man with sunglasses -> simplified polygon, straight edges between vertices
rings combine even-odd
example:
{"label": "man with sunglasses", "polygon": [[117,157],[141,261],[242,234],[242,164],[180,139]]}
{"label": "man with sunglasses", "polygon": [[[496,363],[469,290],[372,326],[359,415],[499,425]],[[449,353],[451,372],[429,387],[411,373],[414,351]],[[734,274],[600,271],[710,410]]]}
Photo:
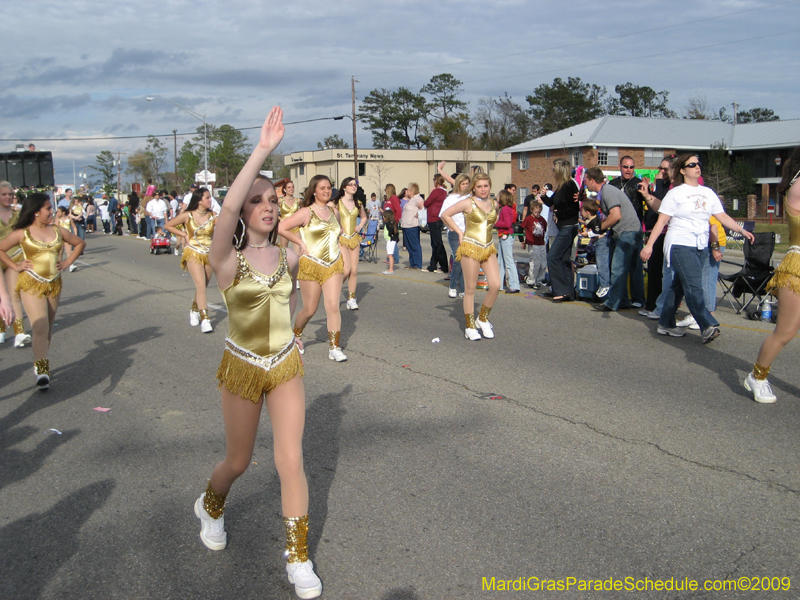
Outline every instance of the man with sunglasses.
{"label": "man with sunglasses", "polygon": [[[630,155],[623,155],[619,163],[621,175],[609,181],[608,185],[620,189],[630,201],[641,225],[644,220],[646,201],[637,186],[643,181],[635,175],[635,161]],[[639,257],[635,268],[630,271],[629,276],[631,296],[631,306],[638,308],[644,307],[645,303],[643,264]],[[623,290],[622,305],[627,305],[627,290]],[[613,247],[610,251],[612,264],[613,262]],[[638,250],[635,254],[638,258]],[[638,249],[641,250],[642,244]]]}

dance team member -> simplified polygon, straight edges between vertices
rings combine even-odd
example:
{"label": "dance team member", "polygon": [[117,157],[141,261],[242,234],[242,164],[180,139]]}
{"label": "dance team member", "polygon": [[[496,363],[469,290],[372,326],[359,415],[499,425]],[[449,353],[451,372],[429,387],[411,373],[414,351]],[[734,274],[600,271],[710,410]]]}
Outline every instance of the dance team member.
{"label": "dance team member", "polygon": [[[43,391],[49,389],[50,376],[48,355],[54,321],[62,288],[61,271],[71,266],[85,248],[85,241],[69,231],[52,224],[52,207],[49,196],[42,193],[33,193],[26,198],[12,232],[0,242],[0,260],[9,268],[16,270],[18,275],[15,291],[19,292],[23,306],[32,326],[32,344],[37,387]],[[18,245],[22,248],[23,258],[18,264],[9,256],[8,251]],[[61,261],[62,241],[70,243],[74,248],[66,260]]]}
{"label": "dance team member", "polygon": [[[295,187],[293,181],[289,181],[284,184],[283,191],[283,195],[281,196],[279,205],[280,209],[280,217],[281,221],[285,220],[296,212],[300,207],[300,199],[294,197],[294,193]],[[299,233],[299,228],[295,229],[294,233]]]}
{"label": "dance team member", "polygon": [[[325,175],[315,175],[310,181],[305,191],[301,208],[293,215],[278,225],[279,234],[292,243],[298,244],[300,251],[299,271],[298,276],[303,303],[303,307],[296,316],[294,332],[302,353],[304,352],[301,340],[303,330],[316,311],[322,294],[326,313],[329,344],[329,359],[341,362],[348,360],[340,347],[341,315],[339,311],[339,297],[343,283],[344,261],[339,245],[341,229],[336,208],[331,202],[331,182]],[[299,235],[292,232],[295,227],[300,227]]]}
{"label": "dance team member", "polygon": [[[202,333],[210,333],[213,329],[208,313],[207,295],[206,291],[212,272],[208,257],[216,224],[216,217],[211,208],[211,194],[206,188],[199,188],[194,190],[186,209],[165,225],[166,229],[185,242],[181,260],[181,268],[189,272],[196,289],[190,313],[190,326],[200,325]],[[185,229],[178,227],[182,224]]]}
{"label": "dance team member", "polygon": [[[457,232],[459,243],[455,258],[461,262],[464,279],[465,292],[463,302],[466,323],[465,337],[472,341],[480,340],[482,336],[490,339],[494,337],[493,328],[488,319],[490,312],[499,293],[500,285],[499,267],[495,247],[492,240],[493,226],[498,217],[496,207],[490,197],[491,181],[487,174],[479,173],[472,178],[468,191],[470,197],[459,201],[440,214],[449,230]],[[477,321],[474,315],[474,298],[479,272],[482,267],[486,276],[488,287]],[[462,231],[453,218],[458,213],[464,213],[466,226]]]}
{"label": "dance team member", "polygon": [[776,295],[780,303],[775,330],[763,342],[753,368],[744,381],[744,387],[753,393],[754,400],[760,403],[774,403],[777,399],[767,379],[772,363],[788,342],[795,337],[800,329],[800,147],[797,147],[784,166],[782,180],[778,187],[778,196],[785,195],[784,204],[789,225],[790,248],[766,287],[766,291]]}
{"label": "dance team member", "polygon": [[357,274],[362,237],[361,233],[367,222],[366,212],[359,199],[354,196],[358,190],[358,183],[356,179],[349,177],[343,180],[340,190],[333,202],[340,218],[341,232],[339,239],[339,245],[344,261],[343,279],[348,281],[348,299],[345,306],[350,310],[358,310],[358,305],[356,299]]}
{"label": "dance team member", "polygon": [[[16,270],[8,268],[2,262],[2,278],[5,284],[5,289],[10,290],[11,306],[16,317],[8,321],[4,318],[0,318],[0,343],[5,343],[6,328],[12,321],[15,335],[14,342],[14,347],[19,348],[31,342],[31,336],[25,333],[24,328],[22,307],[19,295],[15,291],[18,274]],[[14,191],[10,183],[6,181],[0,181],[0,241],[10,235],[19,217],[19,209],[14,207]],[[22,261],[22,250],[18,245],[8,250],[9,257],[16,262]]]}
{"label": "dance team member", "polygon": [[229,331],[221,364],[217,373],[220,384],[226,439],[226,456],[213,470],[206,491],[195,503],[194,510],[201,523],[201,540],[211,550],[223,550],[227,544],[223,514],[226,497],[233,483],[247,468],[251,461],[262,408],[266,403],[273,429],[274,458],[280,480],[282,512],[286,533],[287,576],[299,598],[317,598],[323,588],[308,557],[308,487],[303,465],[302,439],[305,416],[305,401],[302,360],[291,328],[291,317],[296,305],[294,279],[298,269],[298,257],[292,250],[277,246],[278,200],[271,182],[259,175],[259,169],[284,136],[281,108],[274,107],[270,112],[262,128],[258,144],[228,192],[216,225],[216,234],[209,257],[228,310]]}

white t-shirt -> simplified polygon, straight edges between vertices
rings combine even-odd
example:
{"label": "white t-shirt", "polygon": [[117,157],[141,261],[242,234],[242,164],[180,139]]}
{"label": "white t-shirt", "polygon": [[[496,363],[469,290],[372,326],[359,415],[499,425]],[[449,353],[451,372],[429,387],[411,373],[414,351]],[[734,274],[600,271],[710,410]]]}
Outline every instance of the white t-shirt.
{"label": "white t-shirt", "polygon": [[[440,219],[443,212],[455,204],[464,199],[470,197],[469,194],[465,195],[461,195],[454,193],[450,193],[443,202],[439,215]],[[452,218],[456,225],[464,232],[466,228],[465,218],[464,213],[458,213],[452,216]]]}
{"label": "white t-shirt", "polygon": [[[558,228],[554,220],[554,211],[548,206],[542,203],[542,210],[541,217],[547,221],[546,238],[555,238],[558,234]],[[554,192],[550,190],[545,190],[544,193],[548,198],[553,196]]]}
{"label": "white t-shirt", "polygon": [[150,213],[154,218],[159,219],[165,219],[168,208],[166,202],[162,199],[154,199],[147,203],[146,211]]}
{"label": "white t-shirt", "polygon": [[692,186],[683,184],[670,190],[662,201],[659,212],[671,217],[665,238],[665,255],[669,263],[670,250],[673,245],[693,247],[699,249],[704,249],[708,247],[709,237],[709,220],[711,215],[722,213],[724,209],[720,200],[713,190],[704,186]]}

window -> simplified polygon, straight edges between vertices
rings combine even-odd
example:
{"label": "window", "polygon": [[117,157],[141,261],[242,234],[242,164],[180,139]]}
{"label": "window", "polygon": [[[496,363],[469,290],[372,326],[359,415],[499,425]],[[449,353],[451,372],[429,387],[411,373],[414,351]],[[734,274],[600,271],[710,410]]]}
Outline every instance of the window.
{"label": "window", "polygon": [[598,166],[616,165],[618,156],[618,148],[600,147],[598,149]]}
{"label": "window", "polygon": [[528,188],[524,187],[520,187],[519,189],[518,187],[518,194],[517,203],[521,205],[524,200],[529,194],[530,193]]}
{"label": "window", "polygon": [[583,160],[582,155],[582,151],[579,149],[573,149],[571,152],[571,162],[573,167],[582,164]]}
{"label": "window", "polygon": [[305,164],[300,164],[299,167],[299,175],[302,176],[304,175],[304,170],[305,172],[304,165]]}
{"label": "window", "polygon": [[545,150],[545,158],[550,158],[550,150]]}
{"label": "window", "polygon": [[661,148],[646,148],[644,151],[644,167],[659,167],[664,155],[664,150]]}
{"label": "window", "polygon": [[366,167],[365,162],[359,162],[358,165],[358,176],[360,177],[365,176],[366,171]]}
{"label": "window", "polygon": [[518,158],[518,170],[527,170],[529,167],[529,156],[527,152],[520,152]]}

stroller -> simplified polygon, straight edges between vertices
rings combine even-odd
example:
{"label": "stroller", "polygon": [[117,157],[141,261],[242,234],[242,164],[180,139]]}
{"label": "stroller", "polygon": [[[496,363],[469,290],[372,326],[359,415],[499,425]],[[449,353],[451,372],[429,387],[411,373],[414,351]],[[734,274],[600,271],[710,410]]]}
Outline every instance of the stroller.
{"label": "stroller", "polygon": [[378,220],[368,220],[367,231],[363,236],[360,246],[359,260],[364,259],[370,262],[378,263],[377,248],[377,244]]}

